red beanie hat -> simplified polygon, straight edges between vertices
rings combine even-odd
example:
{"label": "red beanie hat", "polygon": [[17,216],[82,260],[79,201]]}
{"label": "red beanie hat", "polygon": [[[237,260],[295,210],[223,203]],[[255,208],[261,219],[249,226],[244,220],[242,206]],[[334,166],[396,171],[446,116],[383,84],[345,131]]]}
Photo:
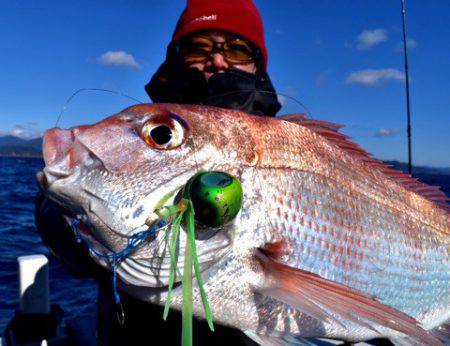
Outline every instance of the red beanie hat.
{"label": "red beanie hat", "polygon": [[268,59],[265,45],[263,24],[259,13],[252,0],[188,0],[186,7],[178,21],[172,40],[174,42],[187,35],[200,30],[223,30],[237,34],[251,42],[261,51],[263,58],[263,63],[264,69],[266,69]]}

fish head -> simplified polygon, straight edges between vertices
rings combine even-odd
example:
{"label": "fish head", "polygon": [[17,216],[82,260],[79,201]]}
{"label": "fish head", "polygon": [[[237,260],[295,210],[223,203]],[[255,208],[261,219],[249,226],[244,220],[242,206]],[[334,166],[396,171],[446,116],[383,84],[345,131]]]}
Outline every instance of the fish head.
{"label": "fish head", "polygon": [[[46,168],[38,175],[48,197],[64,208],[69,223],[75,219],[79,222],[78,231],[99,254],[118,253],[126,248],[133,236],[149,228],[149,218],[156,222],[155,211],[165,206],[176,204],[187,181],[200,170],[222,170],[239,177],[242,167],[254,164],[255,148],[248,130],[251,126],[242,113],[207,107],[175,105],[135,105],[94,125],[74,127],[66,130],[54,128],[47,131],[44,136],[43,152]],[[167,248],[170,224],[149,238],[127,258],[119,264],[118,275],[123,281],[134,285],[159,288],[166,287],[169,279],[170,257]],[[235,229],[232,222],[226,226],[213,228],[197,225],[196,229],[198,258],[202,270],[206,270],[222,257],[230,249]],[[186,234],[182,229],[179,241],[179,267],[181,267],[186,240]],[[111,268],[111,261],[94,255],[94,259],[103,266]]]}

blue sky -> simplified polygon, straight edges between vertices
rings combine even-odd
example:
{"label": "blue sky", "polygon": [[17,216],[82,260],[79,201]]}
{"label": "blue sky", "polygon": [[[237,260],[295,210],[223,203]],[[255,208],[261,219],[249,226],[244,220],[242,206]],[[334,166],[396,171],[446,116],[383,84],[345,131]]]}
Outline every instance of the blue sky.
{"label": "blue sky", "polygon": [[[81,88],[104,88],[119,91],[145,102],[149,101],[143,87],[162,61],[177,19],[186,1],[149,0],[145,1],[39,1],[17,0],[1,3],[0,15],[0,134],[16,133],[25,136],[35,134],[53,126],[65,102],[73,92]],[[312,117],[346,125],[345,132],[376,157],[406,161],[405,98],[402,54],[400,49],[401,39],[401,23],[400,0],[328,1],[256,0],[265,24],[267,46],[269,51],[269,73],[278,92],[296,99],[308,109]],[[413,158],[415,163],[436,166],[450,166],[450,24],[450,1],[407,1],[407,19],[409,43],[413,129]],[[69,105],[62,118],[61,126],[94,122],[135,102],[113,94],[91,92],[79,94]],[[282,112],[304,112],[303,107],[290,99],[282,97],[285,105]]]}

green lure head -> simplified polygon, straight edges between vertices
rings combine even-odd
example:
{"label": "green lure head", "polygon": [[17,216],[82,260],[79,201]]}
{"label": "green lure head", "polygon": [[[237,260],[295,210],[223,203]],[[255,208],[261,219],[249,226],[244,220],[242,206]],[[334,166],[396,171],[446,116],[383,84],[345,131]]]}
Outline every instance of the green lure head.
{"label": "green lure head", "polygon": [[227,223],[236,217],[242,205],[243,196],[243,192],[241,184],[238,179],[227,173],[215,171],[209,172],[201,172],[193,176],[186,185],[183,191],[183,196],[191,200],[193,204],[195,213],[195,219],[203,225],[213,227],[217,227]]}

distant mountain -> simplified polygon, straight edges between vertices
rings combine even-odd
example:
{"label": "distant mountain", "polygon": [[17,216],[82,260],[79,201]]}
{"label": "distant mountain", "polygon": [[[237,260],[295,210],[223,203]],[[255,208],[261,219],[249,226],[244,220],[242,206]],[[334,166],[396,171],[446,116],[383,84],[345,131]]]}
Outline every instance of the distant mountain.
{"label": "distant mountain", "polygon": [[[440,187],[440,188],[450,199],[450,167],[444,167],[440,168],[423,166],[413,166],[412,170],[413,172],[413,177],[424,183],[428,184],[428,185]],[[408,173],[408,164],[396,161],[384,161],[392,166],[392,168]],[[450,205],[450,200],[448,202]]]}
{"label": "distant mountain", "polygon": [[6,156],[29,157],[42,157],[42,137],[27,140],[13,136],[4,136],[0,138],[0,156]]}
{"label": "distant mountain", "polygon": [[[418,166],[413,166],[412,171],[413,169],[413,175],[429,174],[442,175],[450,175],[450,167],[440,167]],[[400,170],[406,173],[408,172],[408,164],[406,163],[401,162],[397,161],[384,161],[384,162],[389,164],[390,165],[395,169]]]}

